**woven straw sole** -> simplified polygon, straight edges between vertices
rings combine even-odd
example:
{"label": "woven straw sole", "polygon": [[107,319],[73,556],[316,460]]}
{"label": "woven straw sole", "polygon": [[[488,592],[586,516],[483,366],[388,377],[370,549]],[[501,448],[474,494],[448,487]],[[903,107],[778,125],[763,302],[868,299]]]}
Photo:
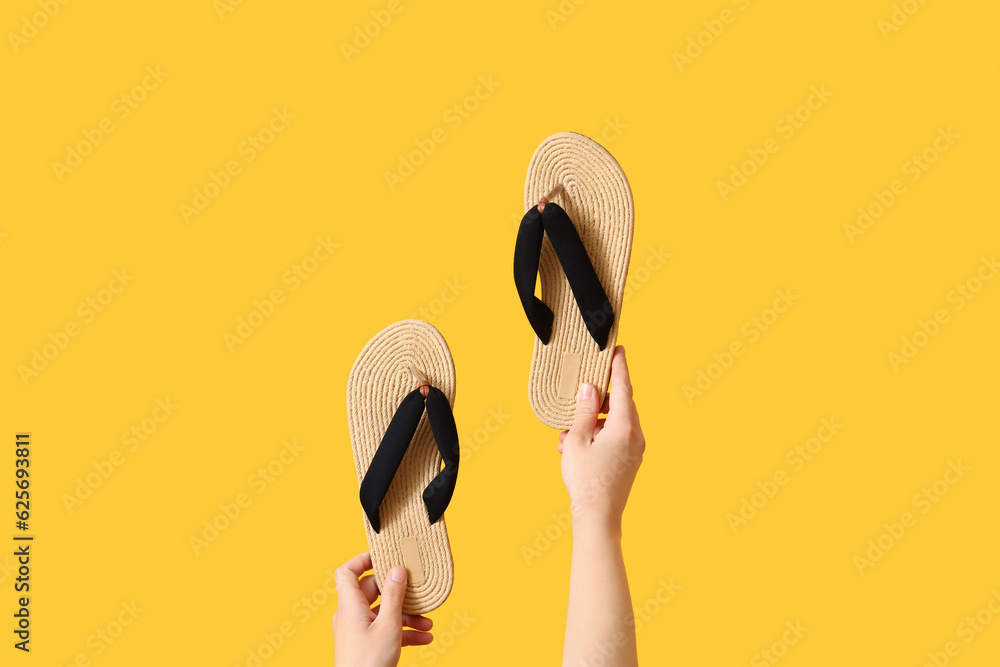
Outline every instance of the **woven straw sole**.
{"label": "woven straw sole", "polygon": [[564,209],[574,223],[614,310],[615,318],[607,345],[602,352],[587,330],[569,284],[546,235],[541,252],[539,271],[542,299],[554,312],[552,335],[547,346],[535,337],[529,381],[529,401],[536,416],[549,427],[567,430],[573,422],[578,384],[589,382],[597,386],[602,402],[610,379],[611,362],[617,337],[633,236],[634,208],[631,190],[625,174],[612,155],[595,141],[577,133],[559,133],[546,138],[536,149],[528,168],[524,193],[525,211],[559,184],[564,189],[552,200]]}
{"label": "woven straw sole", "polygon": [[[409,574],[403,614],[420,614],[433,610],[442,604],[452,590],[454,570],[444,517],[431,526],[421,494],[441,468],[442,462],[425,412],[380,508],[381,533],[376,534],[362,510],[376,581],[380,586],[391,566],[406,565]],[[421,320],[403,320],[384,329],[366,344],[352,367],[347,386],[348,422],[359,486],[401,399],[419,386],[410,369],[415,367],[454,404],[456,381],[454,364],[445,340],[433,326]],[[404,561],[405,544],[413,544],[415,537],[422,581],[414,582],[414,561]]]}

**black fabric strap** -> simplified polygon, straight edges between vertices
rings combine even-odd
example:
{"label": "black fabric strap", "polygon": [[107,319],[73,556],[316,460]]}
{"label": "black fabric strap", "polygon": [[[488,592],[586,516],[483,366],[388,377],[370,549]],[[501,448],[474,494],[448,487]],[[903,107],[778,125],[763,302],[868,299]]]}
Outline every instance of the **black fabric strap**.
{"label": "black fabric strap", "polygon": [[435,523],[445,511],[453,495],[457,479],[459,463],[459,447],[457,429],[448,399],[440,390],[429,386],[426,402],[419,389],[415,389],[403,399],[389,424],[359,489],[361,503],[372,527],[376,533],[380,532],[379,508],[410,444],[426,407],[432,432],[445,465],[425,489],[422,496],[427,510],[430,523]]}
{"label": "black fabric strap", "polygon": [[552,310],[534,295],[534,291],[544,234],[548,234],[552,246],[567,278],[588,331],[601,350],[605,348],[613,325],[614,312],[575,226],[563,209],[554,203],[547,203],[541,213],[533,205],[522,218],[515,247],[514,262],[514,280],[523,308],[534,331],[543,343],[549,343],[554,316]]}

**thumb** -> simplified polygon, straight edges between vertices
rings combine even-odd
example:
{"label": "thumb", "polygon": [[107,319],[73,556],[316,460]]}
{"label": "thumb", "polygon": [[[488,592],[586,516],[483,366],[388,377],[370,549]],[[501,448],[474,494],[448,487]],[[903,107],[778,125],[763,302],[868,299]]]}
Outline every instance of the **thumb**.
{"label": "thumb", "polygon": [[576,409],[573,423],[567,435],[567,440],[573,439],[578,442],[588,444],[592,441],[600,410],[596,388],[592,383],[583,383],[578,392]]}
{"label": "thumb", "polygon": [[406,570],[400,566],[394,566],[387,574],[381,590],[381,597],[378,616],[373,624],[380,625],[394,625],[398,628],[402,628],[402,607],[406,591]]}

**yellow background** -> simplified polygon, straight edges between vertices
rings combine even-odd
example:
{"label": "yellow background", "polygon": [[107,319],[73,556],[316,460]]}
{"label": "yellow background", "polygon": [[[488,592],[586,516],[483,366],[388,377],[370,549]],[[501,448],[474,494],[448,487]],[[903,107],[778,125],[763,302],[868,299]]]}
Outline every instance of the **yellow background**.
{"label": "yellow background", "polygon": [[[779,1],[438,3],[402,0],[386,26],[349,60],[343,50],[388,2],[315,3],[246,1],[223,13],[209,0],[175,3],[69,2],[15,50],[10,39],[41,9],[31,0],[10,0],[2,10],[3,188],[0,247],[4,322],[0,434],[9,448],[18,429],[32,433],[32,653],[11,648],[12,574],[2,570],[3,664],[69,665],[81,653],[95,665],[239,665],[286,621],[295,631],[264,665],[331,664],[334,598],[321,592],[330,570],[366,547],[345,417],[344,386],[357,351],[382,327],[425,310],[451,346],[458,370],[457,420],[466,445],[458,491],[446,517],[456,563],[455,591],[436,613],[438,649],[406,649],[401,665],[554,664],[560,659],[571,540],[558,524],[568,508],[553,433],[532,416],[525,392],[532,339],[511,281],[511,258],[527,162],[539,141],[556,131],[579,131],[604,143],[629,175],[637,210],[630,285],[618,340],[627,346],[648,448],[626,515],[624,545],[634,606],[655,609],[637,636],[643,664],[747,664],[782,637],[786,621],[810,628],[780,661],[784,665],[921,665],[952,640],[961,648],[949,665],[995,665],[1000,655],[1000,619],[965,643],[956,626],[985,606],[1000,580],[997,334],[1000,281],[991,281],[960,310],[947,295],[997,252],[997,5],[978,1],[927,2],[886,38],[878,25],[893,15],[892,1],[823,3]],[[780,469],[791,479],[735,535],[725,518]],[[843,228],[898,178],[907,191],[853,244]],[[771,136],[781,147],[725,202],[716,185]],[[736,340],[747,349],[692,405],[681,390]],[[908,510],[917,523],[862,575],[853,560]],[[941,307],[950,319],[897,373],[887,358]],[[232,353],[223,337],[277,288],[286,300]],[[251,505],[197,555],[188,540],[242,492]],[[800,299],[754,343],[740,329],[787,287]],[[107,117],[115,129],[60,182],[52,166]],[[179,209],[232,159],[241,171],[188,223]],[[948,127],[961,137],[914,183],[902,167]],[[844,426],[799,472],[784,460],[831,416]],[[911,500],[958,460],[971,469],[924,515]],[[179,406],[134,453],[119,441],[166,397]],[[248,479],[293,439],[305,449],[259,496]],[[124,267],[135,278],[89,323],[76,309]],[[80,332],[27,384],[18,371],[71,321]],[[439,127],[446,138],[393,190],[384,176]],[[64,498],[117,449],[124,459],[88,498],[68,512]],[[281,277],[314,251],[319,236],[339,246],[295,291]],[[774,125],[807,101],[814,85],[834,94],[788,139]],[[295,117],[249,162],[240,144],[267,125],[276,107]],[[98,656],[93,639],[133,599],[144,611]],[[734,19],[683,69],[674,60],[726,8]],[[158,66],[166,75],[123,120],[111,106]],[[464,103],[477,107],[455,128],[446,111]],[[305,620],[296,605],[310,595],[324,602]],[[682,590],[662,605],[655,594],[672,579]],[[14,454],[3,455],[2,488],[10,488]],[[481,76],[500,85],[473,101]],[[2,534],[16,532],[7,509]]]}

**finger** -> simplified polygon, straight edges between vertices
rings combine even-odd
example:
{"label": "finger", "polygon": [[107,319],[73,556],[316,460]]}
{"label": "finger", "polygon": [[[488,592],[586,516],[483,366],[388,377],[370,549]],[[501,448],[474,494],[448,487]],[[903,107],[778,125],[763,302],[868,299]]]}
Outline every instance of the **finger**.
{"label": "finger", "polygon": [[371,604],[361,590],[358,578],[371,566],[370,555],[366,552],[356,556],[343,565],[337,568],[334,575],[339,607],[351,613],[359,613],[363,610],[367,611]]}
{"label": "finger", "polygon": [[562,443],[565,439],[568,433],[568,431],[561,431],[558,437],[559,438],[559,442]]}
{"label": "finger", "polygon": [[563,447],[562,443],[558,443],[556,447],[558,453],[562,454],[563,452]]}
{"label": "finger", "polygon": [[609,392],[605,394],[604,398],[600,412],[602,414],[607,414],[609,410],[610,406],[610,394]]}
{"label": "finger", "polygon": [[634,413],[633,389],[631,383],[625,352],[623,346],[617,346],[612,360],[611,383],[609,394],[609,405],[608,418],[614,422],[631,419]]}
{"label": "finger", "polygon": [[427,645],[431,643],[434,636],[426,632],[420,632],[412,630],[403,630],[401,646],[412,646]]}
{"label": "finger", "polygon": [[394,566],[387,574],[381,589],[381,600],[377,617],[374,623],[380,626],[394,626],[398,628],[402,626],[402,606],[406,590],[406,570],[400,566]]}
{"label": "finger", "polygon": [[402,622],[404,626],[416,630],[426,632],[432,629],[433,625],[432,619],[422,615],[408,615],[404,614],[402,617]]}
{"label": "finger", "polygon": [[590,383],[583,383],[579,388],[574,419],[573,423],[566,437],[578,443],[590,444],[597,421],[599,408],[596,387]]}
{"label": "finger", "polygon": [[360,578],[365,572],[372,569],[372,564],[370,552],[364,552],[352,558],[340,567],[354,574],[356,579]]}
{"label": "finger", "polygon": [[374,575],[369,575],[364,577],[360,580],[359,587],[361,591],[365,596],[370,607],[376,601],[380,593]]}

